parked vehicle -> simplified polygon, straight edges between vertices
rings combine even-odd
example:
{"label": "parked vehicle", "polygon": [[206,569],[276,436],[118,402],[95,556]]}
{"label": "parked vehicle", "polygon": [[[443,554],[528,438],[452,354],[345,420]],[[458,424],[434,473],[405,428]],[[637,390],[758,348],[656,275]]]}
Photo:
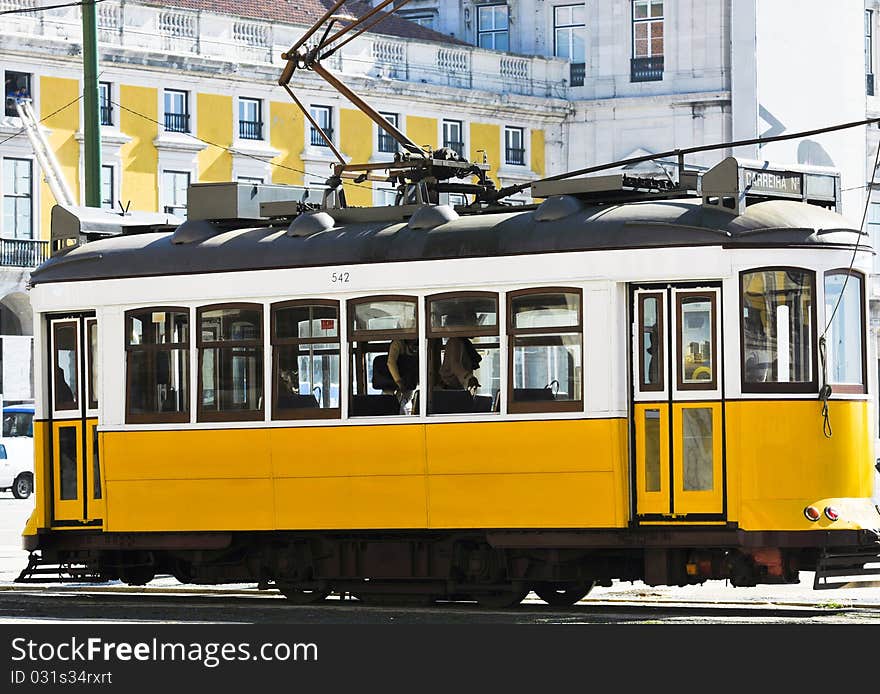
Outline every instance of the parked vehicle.
{"label": "parked vehicle", "polygon": [[11,491],[14,497],[18,499],[26,499],[32,494],[34,487],[33,464],[33,457],[28,457],[17,452],[13,449],[8,449],[6,443],[0,443],[0,491]]}

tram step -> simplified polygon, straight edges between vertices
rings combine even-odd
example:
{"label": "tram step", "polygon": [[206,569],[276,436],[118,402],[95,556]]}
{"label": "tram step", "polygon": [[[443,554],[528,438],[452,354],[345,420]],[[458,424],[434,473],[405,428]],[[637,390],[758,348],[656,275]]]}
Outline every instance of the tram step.
{"label": "tram step", "polygon": [[[816,569],[813,588],[818,590],[823,589],[872,587],[880,587],[880,546],[876,544],[855,550],[841,551],[825,550],[819,558]],[[846,579],[832,581],[828,579]]]}
{"label": "tram step", "polygon": [[86,565],[69,563],[57,563],[43,562],[41,556],[31,553],[28,564],[14,581],[16,583],[81,583],[104,582],[105,578]]}

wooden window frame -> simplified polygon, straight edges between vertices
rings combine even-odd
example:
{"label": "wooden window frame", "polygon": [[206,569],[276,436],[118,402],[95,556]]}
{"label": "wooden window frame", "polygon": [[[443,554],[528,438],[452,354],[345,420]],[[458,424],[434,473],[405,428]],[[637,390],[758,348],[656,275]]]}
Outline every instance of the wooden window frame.
{"label": "wooden window frame", "polygon": [[[465,291],[463,292],[446,292],[425,296],[426,324],[426,335],[427,339],[449,337],[500,337],[500,327],[498,319],[499,293],[495,292],[473,291]],[[438,300],[452,299],[453,298],[487,298],[495,300],[496,312],[496,323],[495,327],[480,328],[474,327],[470,328],[458,329],[434,328],[431,323],[431,303]]]}
{"label": "wooden window frame", "polygon": [[[638,376],[637,391],[642,392],[664,392],[666,381],[665,377],[667,368],[665,360],[664,331],[666,326],[664,313],[666,292],[647,292],[638,295],[638,306],[637,327],[639,332],[638,337]],[[659,384],[643,384],[643,375],[645,370],[644,355],[645,351],[644,336],[644,304],[646,299],[653,299],[658,302],[657,323],[657,333],[658,337],[656,354],[652,355],[658,364]]]}
{"label": "wooden window frame", "polygon": [[[277,302],[270,305],[270,342],[272,353],[271,389],[272,393],[272,420],[283,420],[339,419],[341,415],[341,407],[329,408],[278,408],[279,355],[275,347],[292,346],[307,344],[322,344],[335,343],[338,348],[338,355],[340,362],[340,372],[339,397],[342,398],[341,366],[343,355],[341,336],[340,302],[336,300],[320,299],[303,299]],[[337,334],[335,338],[324,337],[294,338],[280,338],[276,336],[276,312],[292,308],[310,306],[332,307],[336,312]]]}
{"label": "wooden window frame", "polygon": [[[675,292],[676,367],[676,389],[681,392],[696,391],[713,391],[718,389],[718,372],[720,365],[717,328],[717,296],[714,290],[704,292],[698,289]],[[692,383],[684,381],[683,364],[683,355],[684,357],[682,334],[683,330],[682,319],[682,307],[685,300],[695,297],[704,297],[709,299],[712,317],[710,331],[710,337],[713,361],[711,373],[712,377],[710,381]]]}
{"label": "wooden window frame", "polygon": [[[510,366],[507,370],[507,400],[508,412],[512,414],[533,413],[583,412],[584,402],[583,366],[584,362],[583,318],[583,289],[572,287],[539,287],[508,292],[506,296],[507,323],[508,329],[508,362]],[[556,334],[575,335],[580,336],[581,363],[581,396],[578,400],[556,401],[537,401],[519,402],[514,400],[514,375],[513,358],[516,338],[521,337],[558,335]],[[528,328],[515,328],[514,323],[513,301],[526,295],[555,294],[576,294],[578,298],[577,324],[572,326],[563,326]]]}
{"label": "wooden window frame", "polygon": [[93,387],[92,385],[97,354],[99,347],[97,344],[94,351],[92,347],[90,332],[92,326],[98,331],[97,317],[85,318],[84,322],[86,365],[85,385],[86,395],[87,410],[97,410],[99,405],[97,393],[93,392]]}
{"label": "wooden window frame", "polygon": [[[191,400],[189,371],[187,375],[185,402],[184,412],[176,412],[145,414],[134,414],[130,412],[131,392],[131,376],[130,355],[134,350],[153,352],[168,352],[176,350],[184,350],[189,364],[192,335],[191,313],[189,307],[173,306],[160,306],[156,307],[146,306],[124,312],[126,382],[125,391],[125,422],[131,424],[174,423],[186,423],[190,421]],[[130,321],[133,316],[142,314],[147,312],[185,313],[189,322],[189,338],[186,342],[161,344],[133,345],[129,343],[130,328]]]}
{"label": "wooden window frame", "polygon": [[[80,320],[75,319],[60,320],[52,322],[52,389],[53,393],[52,402],[52,411],[62,413],[79,412],[81,408],[81,399],[84,388],[80,382],[82,378],[80,361],[82,345],[80,345]],[[57,358],[57,333],[59,328],[69,325],[74,326],[75,344],[75,356],[77,383],[77,392],[73,393],[74,400],[59,401],[58,396],[59,391],[56,371],[58,367]]]}
{"label": "wooden window frame", "polygon": [[[265,374],[265,357],[264,310],[263,304],[248,302],[234,302],[230,303],[213,304],[197,307],[195,326],[196,330],[197,366],[198,373],[197,382],[197,422],[208,422],[261,421],[265,418],[266,404],[266,383],[262,384],[262,399],[261,406],[254,410],[227,411],[211,412],[203,409],[202,400],[203,387],[202,362],[205,349],[224,349],[240,347],[253,348],[262,355],[260,374],[260,378],[264,380]],[[226,309],[250,309],[259,311],[259,341],[251,340],[203,341],[201,326],[203,313]]]}
{"label": "wooden window frame", "polygon": [[[818,302],[817,289],[817,271],[808,268],[789,266],[762,266],[739,271],[738,276],[738,296],[739,300],[738,315],[740,343],[739,350],[741,393],[748,393],[787,394],[792,393],[818,393],[818,352],[817,321]],[[743,284],[744,276],[757,273],[776,272],[787,272],[792,271],[806,274],[811,280],[811,319],[812,323],[811,338],[811,363],[812,379],[808,382],[767,382],[759,383],[747,382],[745,376],[745,346],[744,323],[742,313],[744,299]]]}
{"label": "wooden window frame", "polygon": [[[867,332],[868,326],[865,320],[866,290],[866,277],[863,273],[847,268],[827,270],[823,275],[823,296],[825,289],[825,281],[829,276],[838,275],[847,275],[858,279],[860,283],[860,309],[859,314],[861,318],[860,330],[861,334],[861,340],[862,384],[839,384],[829,380],[828,384],[832,386],[832,392],[847,394],[867,394],[866,384],[867,378]],[[827,321],[830,316],[825,316]]]}

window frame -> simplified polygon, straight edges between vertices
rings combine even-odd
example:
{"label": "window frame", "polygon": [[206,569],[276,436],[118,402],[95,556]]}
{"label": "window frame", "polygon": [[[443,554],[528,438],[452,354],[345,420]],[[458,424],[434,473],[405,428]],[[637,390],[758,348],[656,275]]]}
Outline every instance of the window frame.
{"label": "window frame", "polygon": [[[667,369],[664,340],[666,327],[665,304],[666,293],[663,291],[649,292],[638,294],[638,312],[637,316],[638,342],[638,370],[639,378],[635,388],[639,392],[664,392],[666,387],[666,373]],[[646,299],[652,299],[658,301],[657,320],[657,334],[660,339],[657,342],[658,352],[652,356],[657,361],[658,367],[659,384],[646,384],[642,381],[645,368],[644,322],[645,304]]]}
{"label": "window frame", "polygon": [[[675,311],[674,324],[676,347],[676,378],[675,389],[680,392],[701,391],[714,391],[718,389],[718,374],[720,366],[720,360],[717,329],[718,321],[716,295],[714,291],[704,292],[697,289],[680,291],[675,293]],[[709,300],[712,319],[710,329],[710,343],[712,350],[712,359],[711,380],[703,382],[684,382],[683,358],[684,354],[682,334],[683,330],[683,316],[682,307],[685,301],[694,297],[701,298],[705,297]]]}
{"label": "window frame", "polygon": [[[188,189],[192,182],[192,172],[186,170],[172,169],[162,169],[160,179],[160,194],[162,198],[162,207],[167,214],[172,214],[187,217],[188,213]],[[169,204],[171,201],[167,199],[165,193],[166,189],[165,182],[165,176],[172,175],[175,177],[185,175],[187,183],[186,188],[186,204],[182,205],[176,204]],[[174,211],[183,209],[183,214]],[[176,185],[170,190],[177,191]]]}
{"label": "window frame", "polygon": [[[112,164],[105,164],[101,163],[101,208],[107,210],[113,211],[115,208],[116,197],[115,166]],[[109,171],[109,187],[110,197],[109,201],[104,199],[104,173]],[[109,202],[108,206],[105,205]]]}
{"label": "window frame", "polygon": [[[847,394],[867,394],[867,333],[870,328],[865,316],[866,296],[866,287],[867,279],[865,274],[849,268],[838,268],[825,271],[823,275],[823,298],[825,290],[825,280],[831,275],[846,275],[857,278],[860,283],[859,302],[859,313],[861,320],[860,325],[861,341],[860,345],[862,370],[862,384],[839,384],[829,379],[827,383],[832,386],[832,392]],[[826,316],[826,321],[831,316]]]}
{"label": "window frame", "polygon": [[[376,152],[386,154],[396,154],[399,148],[397,141],[387,132],[381,127],[377,125],[377,131]],[[400,117],[398,113],[392,112],[380,111],[380,115],[396,128],[400,129]],[[383,144],[390,147],[390,149],[383,149]]]}
{"label": "window frame", "polygon": [[[565,57],[559,55],[558,34],[559,30],[568,30],[567,32],[572,38],[577,29],[583,29],[584,51],[584,56],[582,61],[574,61],[570,55],[567,59],[570,63],[579,64],[586,64],[586,2],[574,2],[565,4],[555,5],[552,8],[553,36],[553,53],[554,57],[565,59]],[[565,24],[557,22],[559,10],[575,8],[581,6],[584,10],[584,22],[580,24]]]}
{"label": "window frame", "polygon": [[[583,334],[584,326],[583,315],[584,311],[583,290],[577,287],[538,287],[506,292],[506,310],[508,353],[507,383],[507,412],[513,414],[569,412],[582,412],[584,408],[584,338]],[[514,351],[516,337],[567,334],[580,336],[581,364],[581,396],[578,400],[548,401],[515,401],[513,397],[514,391]],[[578,294],[578,322],[576,326],[519,328],[514,327],[513,301],[519,297],[538,294],[551,294],[553,293]]]}
{"label": "window frame", "polygon": [[[112,83],[107,81],[99,81],[99,122],[101,126],[113,126]],[[103,97],[106,92],[106,99]]]}
{"label": "window frame", "polygon": [[[262,303],[248,302],[231,302],[200,306],[196,308],[195,329],[198,331],[196,335],[196,355],[197,381],[196,422],[207,422],[264,421],[266,406],[265,362],[265,308]],[[205,411],[202,404],[203,384],[202,363],[203,351],[206,345],[212,349],[226,349],[239,347],[252,348],[262,357],[259,372],[262,385],[261,407],[253,410],[223,411]],[[204,341],[202,337],[201,323],[203,314],[208,311],[215,311],[224,309],[245,309],[258,310],[260,315],[258,322],[259,330],[259,340],[230,340]]]}
{"label": "window frame", "polygon": [[[192,130],[190,102],[190,91],[178,89],[166,88],[163,91],[163,127],[166,132],[174,132],[191,134]],[[167,96],[172,95],[182,95],[182,112],[169,111]],[[168,115],[180,117],[184,125],[183,129],[173,128],[169,128]]]}
{"label": "window frame", "polygon": [[[426,339],[450,337],[500,337],[500,316],[499,311],[500,297],[498,292],[486,291],[454,291],[434,294],[425,296]],[[457,329],[433,328],[431,321],[431,302],[438,300],[442,300],[452,298],[494,298],[496,303],[496,327],[488,328],[467,327],[463,329]]]}
{"label": "window frame", "polygon": [[[335,137],[334,118],[334,111],[333,106],[318,104],[311,104],[309,107],[309,114],[321,128],[327,136],[331,142],[335,145],[337,141]],[[329,148],[330,146],[310,122],[305,118],[309,131],[309,146],[316,147]],[[326,111],[327,115],[327,126],[325,127],[317,116],[317,111]]]}
{"label": "window frame", "polygon": [[[631,14],[631,47],[633,59],[639,59],[661,57],[665,57],[666,41],[665,25],[666,15],[666,7],[664,2],[663,13],[660,17],[650,17],[650,11],[654,0],[632,0],[630,4]],[[653,53],[651,44],[652,42],[651,30],[650,26],[648,27],[647,38],[647,54],[643,55],[638,55],[636,51],[636,26],[640,24],[650,24],[656,22],[660,22],[663,26],[663,51],[659,53]],[[644,18],[637,18],[635,10],[637,4],[647,2],[648,10],[648,16]]]}
{"label": "window frame", "polygon": [[[243,140],[254,141],[265,141],[265,136],[264,128],[265,123],[263,103],[262,99],[254,97],[242,97],[238,97],[238,112],[237,116],[238,128],[238,138]],[[242,120],[242,111],[245,103],[254,104],[257,118],[255,121]],[[255,127],[259,137],[244,136],[242,127],[243,122]]]}
{"label": "window frame", "polygon": [[[475,5],[476,15],[476,37],[475,46],[487,50],[495,50],[503,52],[510,52],[510,7],[508,2],[490,2],[481,4]],[[482,17],[485,9],[503,7],[506,9],[506,15],[507,25],[505,29],[482,29]],[[496,48],[496,37],[500,34],[506,34],[507,40],[507,48],[502,49]],[[492,37],[492,46],[481,47],[481,39],[484,35]]]}
{"label": "window frame", "polygon": [[[525,167],[527,161],[526,132],[524,127],[520,126],[514,126],[504,125],[504,150],[505,148],[504,162],[506,166],[512,166]],[[519,139],[520,147],[511,147],[511,134],[518,133]],[[516,151],[520,152],[521,161],[513,161],[510,155],[511,151]]]}
{"label": "window frame", "polygon": [[[441,130],[442,146],[451,149],[463,157],[466,148],[464,122],[463,120],[444,118],[441,121]],[[447,138],[447,125],[454,125],[458,127],[459,137],[458,141],[452,140]],[[461,146],[461,152],[455,146],[451,146],[457,144]]]}
{"label": "window frame", "polygon": [[[817,271],[808,268],[792,266],[761,266],[738,271],[738,325],[740,343],[739,347],[740,389],[742,393],[773,394],[795,394],[818,393],[818,317]],[[763,272],[789,272],[806,273],[811,280],[811,319],[812,323],[811,336],[811,369],[812,379],[808,382],[747,382],[745,375],[745,329],[742,311],[744,302],[743,279],[745,275]]]}
{"label": "window frame", "polygon": [[[131,392],[131,370],[129,364],[129,354],[135,350],[160,352],[164,351],[185,350],[188,369],[191,369],[192,313],[189,307],[177,306],[145,306],[125,311],[123,325],[124,333],[125,363],[125,424],[182,423],[189,423],[192,409],[191,390],[191,374],[187,372],[185,405],[184,412],[176,412],[145,414],[134,414],[130,412]],[[147,344],[133,345],[129,343],[130,328],[130,320],[133,315],[146,312],[186,313],[189,323],[188,340],[185,342],[161,344]]]}
{"label": "window frame", "polygon": [[[343,393],[342,372],[342,361],[344,357],[342,346],[342,327],[339,301],[330,299],[298,299],[277,302],[270,304],[270,337],[269,344],[271,351],[271,386],[272,390],[271,415],[272,420],[340,419]],[[334,342],[334,338],[325,337],[293,338],[276,338],[276,311],[305,306],[320,306],[331,307],[336,310],[337,332],[335,343],[338,347],[340,381],[339,390],[340,406],[333,408],[278,408],[279,393],[277,387],[279,380],[278,368],[279,364],[279,357],[276,346],[294,346],[304,344],[326,344]]]}
{"label": "window frame", "polygon": [[[18,212],[16,203],[15,228],[11,230],[3,227],[2,231],[5,238],[35,240],[35,213],[36,207],[34,203],[35,190],[34,171],[34,160],[29,158],[4,156],[1,163],[4,170],[1,174],[5,174],[5,166],[7,161],[17,163],[12,166],[14,170],[20,162],[27,163],[28,167],[29,190],[27,196],[15,192],[9,193],[10,186],[5,185],[5,181],[1,179],[2,187],[2,201],[5,208],[5,199],[28,200],[29,234],[21,235],[18,225]],[[18,179],[17,174],[13,173],[13,179]],[[12,190],[15,190],[15,184],[13,180]]]}

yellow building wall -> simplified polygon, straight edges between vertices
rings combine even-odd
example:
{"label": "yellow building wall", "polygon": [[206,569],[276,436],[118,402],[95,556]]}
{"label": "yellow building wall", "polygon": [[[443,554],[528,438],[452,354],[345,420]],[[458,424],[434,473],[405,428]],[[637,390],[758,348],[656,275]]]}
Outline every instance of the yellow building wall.
{"label": "yellow building wall", "polygon": [[438,121],[434,118],[407,115],[406,118],[406,134],[414,143],[420,147],[428,146],[432,149],[436,149],[438,145]]}
{"label": "yellow building wall", "polygon": [[[74,135],[80,130],[80,105],[78,99],[80,89],[78,80],[41,76],[40,81],[40,118],[43,126],[51,132],[48,138],[50,148],[54,152],[62,173],[76,201],[80,200],[79,170],[80,146]],[[57,201],[44,180],[43,174],[35,160],[33,172],[33,176],[40,181],[40,236],[44,239],[50,238],[51,210]]]}
{"label": "yellow building wall", "polygon": [[546,161],[545,134],[543,130],[533,129],[530,132],[531,141],[530,146],[530,169],[541,177],[546,175]]}
{"label": "yellow building wall", "polygon": [[489,177],[498,184],[497,170],[503,163],[501,156],[501,129],[499,125],[492,124],[470,123],[470,155],[472,162],[483,163],[483,155],[485,151],[486,161],[490,166]]}
{"label": "yellow building wall", "polygon": [[158,153],[153,143],[158,134],[158,94],[156,88],[132,86],[123,84],[119,87],[121,108],[119,118],[121,131],[132,139],[120,147],[120,157],[122,178],[119,198],[125,204],[130,201],[132,211],[156,211],[158,207]]}
{"label": "yellow building wall", "polygon": [[[340,147],[343,154],[347,156],[350,163],[364,163],[368,162],[373,152],[373,132],[372,121],[364,114],[358,110],[342,108],[340,112]],[[360,184],[346,183],[344,187],[348,204],[356,206],[372,206],[372,186],[368,181]]]}
{"label": "yellow building wall", "polygon": [[199,182],[220,182],[232,180],[232,155],[226,147],[231,147],[233,140],[233,120],[232,97],[216,94],[198,93],[197,98],[197,107],[198,121],[196,135],[199,139],[211,143],[197,155]]}
{"label": "yellow building wall", "polygon": [[272,160],[271,174],[273,183],[299,185],[320,183],[320,181],[310,179],[304,182],[304,164],[300,156],[304,149],[305,137],[304,116],[294,103],[272,102],[269,107],[270,121],[270,145],[281,153]]}

